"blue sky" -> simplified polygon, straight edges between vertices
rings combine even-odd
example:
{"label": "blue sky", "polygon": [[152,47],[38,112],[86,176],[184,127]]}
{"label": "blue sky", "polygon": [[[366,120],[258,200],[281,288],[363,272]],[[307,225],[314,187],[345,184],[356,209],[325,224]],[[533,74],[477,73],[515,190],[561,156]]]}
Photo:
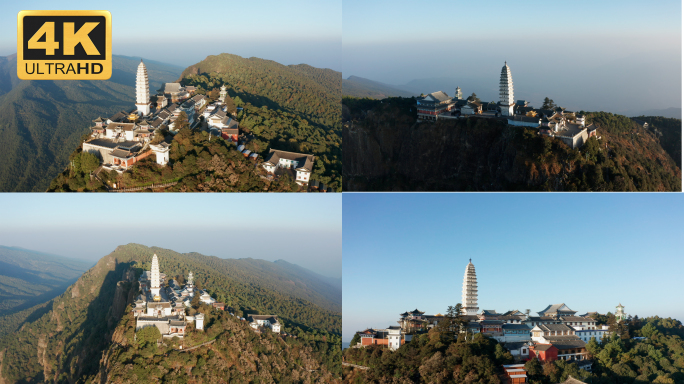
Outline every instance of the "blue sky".
{"label": "blue sky", "polygon": [[207,56],[226,52],[246,57],[253,56],[276,61],[286,65],[304,63],[314,66],[340,70],[341,24],[341,0],[324,1],[306,0],[286,1],[222,1],[214,2],[168,1],[71,1],[67,2],[39,1],[3,2],[0,14],[0,57],[16,53],[16,41],[17,13],[22,10],[74,9],[78,10],[101,9],[110,11],[112,15],[113,54],[138,56],[186,67],[202,60]]}
{"label": "blue sky", "polygon": [[324,275],[337,278],[341,277],[341,194],[38,194],[2,194],[2,221],[0,225],[0,245],[13,246],[80,259],[95,261],[108,254],[121,244],[134,243],[162,247],[184,253],[193,251],[224,258],[254,258],[272,261],[283,259]]}
{"label": "blue sky", "polygon": [[440,78],[438,82],[422,81],[424,93],[442,90],[453,96],[455,86],[460,86],[465,94],[476,93],[485,101],[498,99],[498,84],[501,68],[506,60],[512,70],[516,99],[526,99],[539,108],[546,95],[570,110],[604,110],[617,113],[649,109],[681,107],[681,36],[682,6],[679,0],[648,1],[620,0],[590,1],[585,0],[529,1],[492,0],[485,2],[475,2],[436,0],[426,4],[406,0],[369,2],[357,0],[344,0],[343,5],[343,78],[354,75],[396,85],[408,84],[411,80]]}
{"label": "blue sky", "polygon": [[385,327],[396,324],[400,313],[417,308],[429,314],[444,313],[448,306],[460,303],[464,271],[470,257],[475,266],[478,280],[480,309],[540,311],[549,304],[563,302],[580,315],[589,311],[614,312],[617,304],[622,302],[628,315],[674,317],[684,321],[684,298],[682,294],[681,274],[684,269],[682,242],[684,207],[684,194],[473,194],[457,193],[447,194],[402,194],[343,194],[343,340],[350,340],[354,332],[369,327]]}

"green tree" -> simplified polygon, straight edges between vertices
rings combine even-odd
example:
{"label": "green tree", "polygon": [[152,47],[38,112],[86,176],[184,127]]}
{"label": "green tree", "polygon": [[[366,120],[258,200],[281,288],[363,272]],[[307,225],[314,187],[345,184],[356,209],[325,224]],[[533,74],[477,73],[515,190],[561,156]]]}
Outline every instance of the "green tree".
{"label": "green tree", "polygon": [[156,349],[156,344],[159,339],[161,339],[161,334],[158,328],[154,326],[148,326],[139,330],[136,334],[136,340],[137,344],[140,349],[148,347],[150,345],[154,345]]}
{"label": "green tree", "polygon": [[479,102],[481,101],[479,97],[478,98],[475,92],[474,92],[466,99],[469,101],[475,101]]}
{"label": "green tree", "polygon": [[236,104],[233,99],[229,96],[227,95],[225,99],[225,103],[227,108],[227,113],[234,114],[238,113],[237,112],[237,109]]}
{"label": "green tree", "polygon": [[556,107],[556,105],[553,100],[547,97],[545,97],[541,109],[552,109]]}
{"label": "green tree", "polygon": [[187,116],[184,112],[180,112],[180,113],[176,120],[175,121],[174,126],[174,130],[179,131],[189,128],[189,124]]}
{"label": "green tree", "polygon": [[356,333],[352,339],[349,345],[350,345],[350,347],[355,345],[361,341],[361,339],[358,333]]}

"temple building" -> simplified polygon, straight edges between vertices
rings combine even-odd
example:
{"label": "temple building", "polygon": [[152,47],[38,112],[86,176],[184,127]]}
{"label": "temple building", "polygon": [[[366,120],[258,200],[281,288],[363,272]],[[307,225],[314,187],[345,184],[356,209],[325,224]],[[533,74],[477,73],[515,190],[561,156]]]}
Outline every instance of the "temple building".
{"label": "temple building", "polygon": [[510,68],[505,61],[505,64],[502,68],[500,79],[499,95],[500,97],[499,105],[501,112],[503,116],[514,116],[513,108],[515,104],[514,98],[513,87],[513,82]]}
{"label": "temple building", "polygon": [[[450,111],[455,106],[455,101],[442,91],[437,91],[421,97],[417,98],[417,111],[419,120],[436,120],[438,115]],[[461,91],[459,87],[457,91]]]}
{"label": "temple building", "polygon": [[542,348],[547,348],[541,346],[549,345],[553,346],[557,351],[555,358],[566,360],[583,360],[587,359],[588,354],[585,347],[586,343],[577,336],[574,329],[564,324],[537,325],[531,330],[532,336],[531,338],[534,343],[530,349],[530,357],[533,357],[533,350],[538,350]]}
{"label": "temple building", "polygon": [[477,316],[478,307],[477,296],[477,280],[474,266],[471,259],[466,268],[464,276],[462,292],[462,314],[464,315]]}
{"label": "temple building", "polygon": [[553,316],[557,317],[566,316],[572,316],[577,312],[572,310],[563,303],[559,304],[555,304],[547,306],[546,308],[538,313],[541,316]]}

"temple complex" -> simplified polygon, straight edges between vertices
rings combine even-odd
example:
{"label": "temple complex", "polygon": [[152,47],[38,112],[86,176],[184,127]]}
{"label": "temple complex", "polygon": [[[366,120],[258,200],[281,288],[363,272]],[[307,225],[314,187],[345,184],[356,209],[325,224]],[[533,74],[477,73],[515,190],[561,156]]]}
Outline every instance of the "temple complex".
{"label": "temple complex", "polygon": [[167,130],[172,134],[178,133],[179,128],[174,125],[181,113],[185,113],[191,128],[200,126],[200,115],[209,122],[207,128],[211,134],[237,143],[239,133],[238,122],[232,117],[226,115],[226,107],[224,100],[227,95],[226,86],[222,86],[222,98],[211,105],[207,105],[207,97],[203,95],[194,95],[196,88],[188,85],[184,87],[179,83],[166,83],[158,92],[155,106],[152,105],[149,88],[150,84],[147,69],[142,59],[136,71],[135,108],[121,111],[108,118],[99,117],[93,121],[90,138],[82,143],[83,151],[91,153],[99,158],[103,169],[122,173],[131,168],[134,164],[151,155],[156,155],[156,163],[165,167],[169,162],[170,147],[167,143],[151,144],[153,137],[161,130]]}
{"label": "temple complex", "polygon": [[[478,287],[474,264],[470,259],[465,270],[462,291],[460,320],[464,322],[459,332],[469,339],[479,333],[492,338],[501,343],[517,361],[524,361],[536,357],[543,361],[550,361],[558,359],[577,362],[580,369],[590,370],[591,366],[585,344],[593,338],[599,341],[611,334],[606,325],[598,326],[596,320],[587,315],[577,316],[577,312],[564,303],[548,305],[540,311],[536,312],[537,316],[531,316],[529,311],[511,310],[501,313],[491,309],[484,309],[478,312]],[[448,317],[441,314],[429,315],[417,309],[399,314],[398,326],[392,326],[382,329],[369,328],[363,331],[357,332],[360,342],[354,347],[363,347],[373,345],[385,345],[392,350],[396,350],[415,335],[427,332]],[[621,303],[617,308],[616,317],[618,321],[626,319]]]}
{"label": "temple complex", "polygon": [[188,321],[195,321],[195,327],[198,331],[203,329],[203,316],[200,312],[194,316],[186,316],[186,308],[190,308],[190,299],[198,292],[193,283],[192,271],[188,277],[186,286],[182,289],[174,279],[170,280],[166,287],[162,288],[167,276],[160,272],[158,256],[154,253],[150,272],[145,270],[139,279],[139,283],[141,292],[134,303],[133,313],[136,319],[136,331],[145,327],[154,326],[158,328],[163,338],[184,337]]}
{"label": "temple complex", "polygon": [[463,100],[461,88],[457,86],[455,95],[452,99],[445,92],[439,91],[418,97],[416,103],[418,121],[436,121],[440,119],[456,119],[474,116],[484,118],[504,119],[508,125],[525,127],[536,128],[539,134],[557,138],[572,148],[579,148],[592,136],[597,136],[597,127],[593,124],[585,126],[585,116],[559,107],[552,109],[532,108],[526,100],[514,100],[514,90],[511,70],[506,61],[500,73],[499,88],[499,102],[484,102],[470,98]]}

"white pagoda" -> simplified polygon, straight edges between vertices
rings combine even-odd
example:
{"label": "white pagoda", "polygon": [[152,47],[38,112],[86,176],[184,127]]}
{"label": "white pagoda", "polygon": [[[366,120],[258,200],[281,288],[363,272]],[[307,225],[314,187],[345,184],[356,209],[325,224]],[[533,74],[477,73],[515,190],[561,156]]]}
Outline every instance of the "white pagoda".
{"label": "white pagoda", "polygon": [[224,85],[222,85],[220,89],[220,93],[219,100],[224,103],[227,95],[227,87]]}
{"label": "white pagoda", "polygon": [[513,108],[515,103],[514,100],[513,84],[510,67],[509,67],[506,62],[501,71],[500,84],[500,98],[499,105],[501,112],[503,116],[513,116],[514,114]]}
{"label": "white pagoda", "polygon": [[471,259],[466,268],[464,276],[462,292],[462,315],[471,315],[476,316],[478,311],[477,294],[477,280],[474,266]]}
{"label": "white pagoda", "polygon": [[161,301],[160,290],[160,276],[158,260],[156,253],[155,255],[154,253],[152,261],[150,283],[150,291],[154,301]]}
{"label": "white pagoda", "polygon": [[136,83],[136,103],[137,111],[143,116],[147,116],[150,112],[150,106],[149,81],[147,71],[142,59],[139,65],[137,70]]}
{"label": "white pagoda", "polygon": [[620,302],[619,304],[616,308],[615,318],[617,322],[620,322],[627,319],[627,315],[624,312],[624,306],[620,305],[622,304]]}

